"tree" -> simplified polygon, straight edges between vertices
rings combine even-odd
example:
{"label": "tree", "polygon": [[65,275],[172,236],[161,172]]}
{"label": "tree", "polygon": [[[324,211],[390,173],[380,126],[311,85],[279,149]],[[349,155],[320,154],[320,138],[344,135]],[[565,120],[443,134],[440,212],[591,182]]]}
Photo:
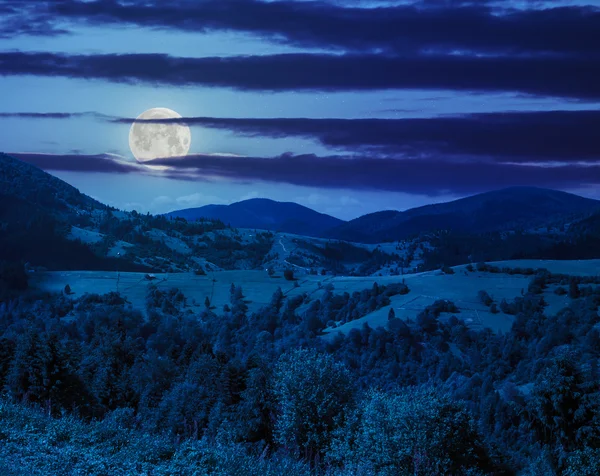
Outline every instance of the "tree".
{"label": "tree", "polygon": [[288,268],[289,269],[284,270],[284,278],[289,281],[294,280],[294,272],[293,270]]}
{"label": "tree", "polygon": [[578,285],[575,279],[571,278],[569,284],[569,292],[568,294],[571,299],[575,299],[579,297],[580,293]]}
{"label": "tree", "polygon": [[69,295],[72,294],[72,291],[69,284],[66,284],[64,288],[64,293],[65,295]]}
{"label": "tree", "polygon": [[328,455],[333,463],[342,464],[347,468],[360,468],[359,474],[380,474],[387,475],[406,474],[422,476],[436,474],[476,474],[476,470],[489,474],[492,464],[482,440],[477,431],[475,421],[464,406],[447,395],[431,387],[416,387],[403,390],[397,394],[387,393],[377,390],[370,390],[364,399],[348,417],[346,424],[335,432],[330,451]]}
{"label": "tree", "polygon": [[332,432],[342,421],[353,395],[352,378],[347,368],[342,364],[335,361],[332,356],[318,353],[316,350],[298,349],[281,356],[275,368],[273,383],[273,391],[278,409],[275,427],[275,439],[281,445],[312,462],[323,455],[329,444]]}
{"label": "tree", "polygon": [[572,352],[564,352],[554,359],[550,367],[540,374],[537,378],[532,396],[528,406],[533,426],[537,433],[539,441],[548,444],[555,450],[572,451],[587,445],[597,447],[600,443],[600,427],[599,423],[600,399],[595,382],[586,380],[585,375],[579,368],[577,363],[580,359]]}
{"label": "tree", "polygon": [[210,300],[208,296],[206,296],[204,304],[207,309],[210,309],[211,304]]}
{"label": "tree", "polygon": [[490,306],[492,304],[493,300],[489,294],[484,290],[480,290],[478,293],[478,297],[481,302],[486,306]]}
{"label": "tree", "polygon": [[389,312],[388,313],[388,321],[395,318],[395,312],[393,308],[390,308]]}

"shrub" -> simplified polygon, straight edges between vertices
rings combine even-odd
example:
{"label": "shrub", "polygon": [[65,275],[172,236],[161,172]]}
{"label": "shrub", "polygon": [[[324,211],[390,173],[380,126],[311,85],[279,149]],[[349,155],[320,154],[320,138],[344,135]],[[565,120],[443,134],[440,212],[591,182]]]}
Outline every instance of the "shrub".
{"label": "shrub", "polygon": [[384,393],[376,390],[370,390],[365,399],[350,416],[345,427],[336,432],[329,455],[333,463],[360,470],[353,474],[378,474],[385,475],[408,474],[480,474],[491,469],[492,463],[477,429],[477,424],[464,405],[454,400],[448,395],[429,387],[403,389],[399,394]]}
{"label": "shrub", "polygon": [[335,361],[333,357],[327,354],[321,354],[314,350],[300,349],[282,355],[276,367],[274,377],[274,392],[279,410],[275,425],[275,435],[278,443],[309,460],[323,454],[329,445],[331,433],[343,419],[347,404],[351,401],[353,394],[352,378],[347,368],[342,364]]}
{"label": "shrub", "polygon": [[284,272],[284,278],[289,281],[295,280],[294,279],[294,271],[291,269],[286,269]]}
{"label": "shrub", "polygon": [[441,270],[444,274],[451,275],[455,273],[453,269],[450,267],[446,265],[444,265],[441,269]]}
{"label": "shrub", "polygon": [[484,290],[480,290],[478,293],[478,297],[483,304],[487,306],[490,306],[493,302],[493,300],[489,294]]}
{"label": "shrub", "polygon": [[558,286],[554,291],[555,294],[560,295],[565,295],[567,294],[567,290],[563,287],[562,286]]}

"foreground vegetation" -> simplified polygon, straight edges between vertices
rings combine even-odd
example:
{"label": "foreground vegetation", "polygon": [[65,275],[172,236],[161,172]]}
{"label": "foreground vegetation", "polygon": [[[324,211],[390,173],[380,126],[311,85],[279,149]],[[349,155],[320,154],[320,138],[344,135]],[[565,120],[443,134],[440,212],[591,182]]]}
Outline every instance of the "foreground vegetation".
{"label": "foreground vegetation", "polygon": [[[504,334],[469,329],[451,301],[437,301],[408,322],[390,316],[386,328],[361,327],[325,342],[317,337],[344,298],[330,287],[311,311],[300,316],[301,295],[288,299],[278,289],[269,304],[257,312],[249,312],[241,285],[231,285],[229,302],[220,309],[205,308],[200,312],[188,314],[182,292],[151,287],[147,297],[147,318],[129,306],[119,294],[73,296],[28,291],[18,269],[5,266],[0,285],[0,386],[4,392],[0,405],[0,472],[6,474],[299,474],[366,475],[597,474],[600,451],[600,339],[598,309],[600,294],[598,277],[574,278],[542,272],[533,273],[526,294],[501,305],[516,317],[511,331]],[[571,304],[554,316],[545,315],[544,287],[563,284]],[[379,287],[356,295],[355,307],[365,306],[385,295]]]}

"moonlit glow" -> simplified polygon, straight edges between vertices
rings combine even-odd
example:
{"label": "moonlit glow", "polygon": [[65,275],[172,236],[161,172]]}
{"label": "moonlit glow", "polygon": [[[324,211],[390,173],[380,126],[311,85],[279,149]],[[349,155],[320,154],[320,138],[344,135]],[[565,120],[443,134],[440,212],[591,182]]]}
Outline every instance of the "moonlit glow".
{"label": "moonlit glow", "polygon": [[129,144],[133,155],[140,162],[147,162],[159,158],[181,157],[188,154],[191,144],[191,131],[187,125],[176,123],[158,123],[140,122],[140,120],[157,119],[166,119],[183,118],[176,112],[167,108],[152,108],[139,115],[131,126],[129,137]]}

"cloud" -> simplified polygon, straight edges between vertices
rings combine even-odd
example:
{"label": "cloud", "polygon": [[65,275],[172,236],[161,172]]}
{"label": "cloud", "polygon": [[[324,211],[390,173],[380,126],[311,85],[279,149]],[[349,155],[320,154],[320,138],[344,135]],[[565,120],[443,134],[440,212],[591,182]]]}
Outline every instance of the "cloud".
{"label": "cloud", "polygon": [[[253,137],[285,138],[295,136],[312,139],[331,148],[355,152],[363,150],[375,154],[400,154],[413,157],[442,156],[458,156],[481,157],[502,161],[561,160],[600,160],[600,110],[584,111],[558,111],[487,113],[403,119],[331,119],[275,118],[270,119],[189,117],[180,119],[154,120],[147,121],[167,123],[183,122],[189,125],[228,130],[238,134]],[[120,118],[112,121],[130,124],[133,119]]]}
{"label": "cloud", "polygon": [[576,57],[475,57],[456,55],[431,55],[396,57],[377,55],[292,54],[227,57],[185,58],[159,54],[132,54],[72,55],[44,52],[0,52],[0,75],[56,76],[87,79],[98,79],[121,83],[163,85],[219,87],[248,91],[354,91],[408,89],[454,90],[465,92],[511,91],[535,95],[565,97],[593,100],[600,98],[600,62],[596,58]]}
{"label": "cloud", "polygon": [[0,112],[0,119],[58,119],[56,120],[71,119],[85,117],[93,117],[103,119],[109,119],[114,120],[114,117],[95,112]]}
{"label": "cloud", "polygon": [[[22,154],[11,154],[21,159],[46,170],[93,172],[156,174],[173,179],[198,182],[216,180],[240,183],[273,183],[330,189],[400,192],[432,196],[474,193],[510,186],[527,185],[562,189],[592,185],[600,185],[600,165],[560,164],[550,167],[531,164],[516,164],[512,163],[452,161],[432,158],[425,160],[416,159],[374,158],[367,156],[339,156],[294,155],[290,153],[274,157],[228,157],[209,155],[192,155],[185,157],[153,160],[153,164],[162,166],[167,170],[158,172],[148,167],[126,164],[111,156]],[[206,197],[200,194],[176,198],[173,205],[190,207],[211,202],[217,197]],[[357,204],[346,191],[338,202],[344,207]],[[160,197],[159,201],[170,202],[171,197]],[[315,196],[311,198],[318,201],[319,197]]]}
{"label": "cloud", "polygon": [[[600,110],[549,111],[484,113],[440,116],[424,118],[384,119],[242,118],[186,117],[179,119],[158,119],[142,121],[160,123],[184,123],[191,126],[226,130],[242,136],[253,138],[257,137],[280,138],[298,137],[313,140],[336,151],[369,154],[373,156],[431,157],[455,159],[461,157],[471,160],[491,160],[509,162],[531,162],[600,161],[600,141],[598,135],[600,120]],[[130,125],[135,119],[118,117],[92,112],[79,113],[55,112],[39,113],[13,112],[0,114],[0,118],[69,119],[84,115],[95,117],[108,122]],[[232,154],[213,154],[221,157]]]}
{"label": "cloud", "polygon": [[130,173],[144,171],[141,167],[132,163],[123,162],[114,156],[101,154],[99,155],[84,155],[72,154],[66,155],[50,154],[28,153],[11,153],[10,155],[44,170],[85,172],[92,173]]}
{"label": "cloud", "polygon": [[[563,54],[596,52],[600,40],[600,10],[589,6],[557,6],[549,9],[530,1],[526,9],[516,10],[509,2],[419,1],[406,5],[380,5],[376,8],[367,5],[285,0],[268,2],[256,0],[220,0],[153,2],[142,0],[123,1],[40,0],[35,3],[36,9],[22,7],[19,24],[22,28],[10,29],[5,34],[57,34],[55,24],[66,20],[94,25],[131,25],[203,33],[215,31],[242,32],[300,47],[330,48],[358,52],[410,53],[426,51],[475,51],[488,53],[515,54],[534,52],[547,52]],[[5,0],[4,5],[12,4],[18,14],[17,2]],[[29,31],[25,26],[28,20],[34,22]]]}
{"label": "cloud", "polygon": [[237,181],[248,182],[263,181],[329,189],[375,190],[437,195],[444,193],[475,193],[502,187],[525,185],[558,188],[578,186],[582,184],[600,184],[600,165],[567,164],[548,167],[526,164],[483,162],[452,162],[447,160],[431,159],[426,160],[338,156],[325,156],[285,154],[274,158],[246,157],[221,157],[194,155],[179,158],[157,159],[156,162],[172,169],[184,169],[189,172],[185,179],[216,177]]}
{"label": "cloud", "polygon": [[0,0],[0,38],[7,39],[23,35],[46,37],[58,36],[68,34],[68,31],[57,25],[57,19],[50,9],[55,3],[39,0]]}

